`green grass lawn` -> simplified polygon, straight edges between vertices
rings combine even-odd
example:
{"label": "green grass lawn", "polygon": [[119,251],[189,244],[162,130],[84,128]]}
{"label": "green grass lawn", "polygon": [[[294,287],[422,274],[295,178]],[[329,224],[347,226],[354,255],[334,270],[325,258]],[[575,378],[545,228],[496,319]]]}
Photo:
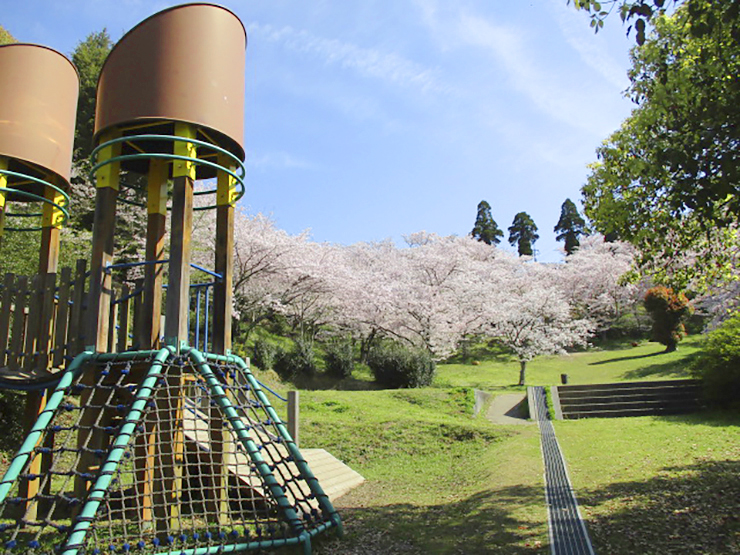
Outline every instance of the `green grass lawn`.
{"label": "green grass lawn", "polygon": [[303,393],[301,445],[323,447],[361,473],[368,481],[337,502],[348,534],[342,541],[322,540],[316,552],[322,554],[412,553],[437,554],[478,553],[529,553],[533,548],[548,543],[539,438],[536,426],[496,426],[482,418],[473,418],[471,391],[458,388],[446,389],[428,389],[417,390],[349,392],[317,391]]}
{"label": "green grass lawn", "polygon": [[556,422],[556,433],[569,468],[571,478],[597,553],[622,554],[723,554],[740,553],[740,415],[705,413],[685,416],[590,419]]}
{"label": "green grass lawn", "polygon": [[[610,344],[609,348],[595,348],[560,356],[547,356],[539,357],[527,364],[527,385],[555,385],[560,383],[561,374],[568,374],[569,384],[606,383],[624,381],[675,379],[689,377],[686,360],[699,349],[700,336],[689,336],[680,343],[678,350],[672,353],[664,353],[665,347],[657,343],[643,341],[635,348],[629,343]],[[480,361],[476,367],[466,364],[439,364],[435,385],[441,387],[467,386],[485,390],[516,389],[519,376],[519,364],[514,358],[504,354]]]}

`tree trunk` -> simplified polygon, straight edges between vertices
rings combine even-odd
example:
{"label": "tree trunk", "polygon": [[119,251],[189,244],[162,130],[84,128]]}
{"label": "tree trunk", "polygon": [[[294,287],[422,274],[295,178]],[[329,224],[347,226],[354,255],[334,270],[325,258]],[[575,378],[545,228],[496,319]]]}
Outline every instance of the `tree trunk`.
{"label": "tree trunk", "polygon": [[522,386],[525,385],[526,365],[526,361],[520,361],[520,368],[519,381],[518,385]]}

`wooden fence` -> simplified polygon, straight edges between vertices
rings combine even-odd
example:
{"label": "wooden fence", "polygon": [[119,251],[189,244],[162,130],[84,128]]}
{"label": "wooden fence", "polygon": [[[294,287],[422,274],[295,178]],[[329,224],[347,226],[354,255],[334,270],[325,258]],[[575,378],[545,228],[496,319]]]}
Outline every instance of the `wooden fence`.
{"label": "wooden fence", "polygon": [[[0,285],[0,368],[5,377],[19,374],[25,377],[32,377],[52,369],[61,369],[91,342],[86,336],[86,301],[89,279],[85,260],[78,260],[75,269],[62,268],[58,274],[40,274],[29,277],[7,273]],[[135,312],[140,312],[140,295],[132,294],[128,286],[115,284],[112,296],[109,344],[111,351],[124,351],[132,346],[132,332],[136,318]]]}

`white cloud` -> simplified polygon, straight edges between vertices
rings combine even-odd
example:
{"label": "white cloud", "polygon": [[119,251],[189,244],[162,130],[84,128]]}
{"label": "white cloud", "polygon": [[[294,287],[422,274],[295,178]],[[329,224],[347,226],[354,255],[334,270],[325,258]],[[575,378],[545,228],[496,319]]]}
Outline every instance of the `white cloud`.
{"label": "white cloud", "polygon": [[279,43],[292,51],[316,56],[322,59],[326,65],[333,65],[352,70],[363,77],[376,79],[389,84],[406,88],[412,88],[427,92],[436,92],[444,89],[438,82],[432,70],[392,52],[384,52],[375,48],[363,48],[351,43],[316,36],[304,30],[296,30],[289,26],[278,28],[269,25],[249,24],[248,33],[260,35],[263,40]]}
{"label": "white cloud", "polygon": [[590,118],[583,118],[583,107],[578,101],[578,96],[572,88],[564,86],[556,76],[538,65],[535,56],[529,53],[529,44],[524,41],[524,30],[495,24],[481,17],[461,13],[457,26],[458,35],[469,44],[486,49],[505,69],[513,86],[522,93],[543,112],[552,118],[587,130],[591,125]]}
{"label": "white cloud", "polygon": [[256,153],[250,152],[246,160],[246,165],[258,169],[293,169],[314,170],[319,169],[317,165],[309,161],[297,158],[288,153],[279,151],[270,152]]}
{"label": "white cloud", "polygon": [[[567,42],[578,54],[582,62],[599,74],[607,81],[621,90],[625,90],[629,84],[625,67],[612,55],[607,52],[608,37],[603,36],[607,33],[603,30],[596,36],[593,30],[588,24],[588,20],[583,12],[578,12],[565,4],[560,0],[552,0],[549,5],[549,11],[553,13],[560,29]],[[619,20],[615,14],[609,22],[619,28]],[[625,31],[619,29],[620,33]]]}

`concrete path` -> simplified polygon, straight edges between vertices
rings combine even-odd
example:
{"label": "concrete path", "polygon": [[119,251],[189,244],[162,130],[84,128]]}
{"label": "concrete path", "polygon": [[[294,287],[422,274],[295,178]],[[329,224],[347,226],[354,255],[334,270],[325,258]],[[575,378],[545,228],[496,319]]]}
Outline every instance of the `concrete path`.
{"label": "concrete path", "polygon": [[487,419],[496,424],[529,425],[535,425],[534,421],[528,419],[523,406],[525,396],[524,392],[515,394],[505,394],[496,396],[491,403],[486,414]]}

